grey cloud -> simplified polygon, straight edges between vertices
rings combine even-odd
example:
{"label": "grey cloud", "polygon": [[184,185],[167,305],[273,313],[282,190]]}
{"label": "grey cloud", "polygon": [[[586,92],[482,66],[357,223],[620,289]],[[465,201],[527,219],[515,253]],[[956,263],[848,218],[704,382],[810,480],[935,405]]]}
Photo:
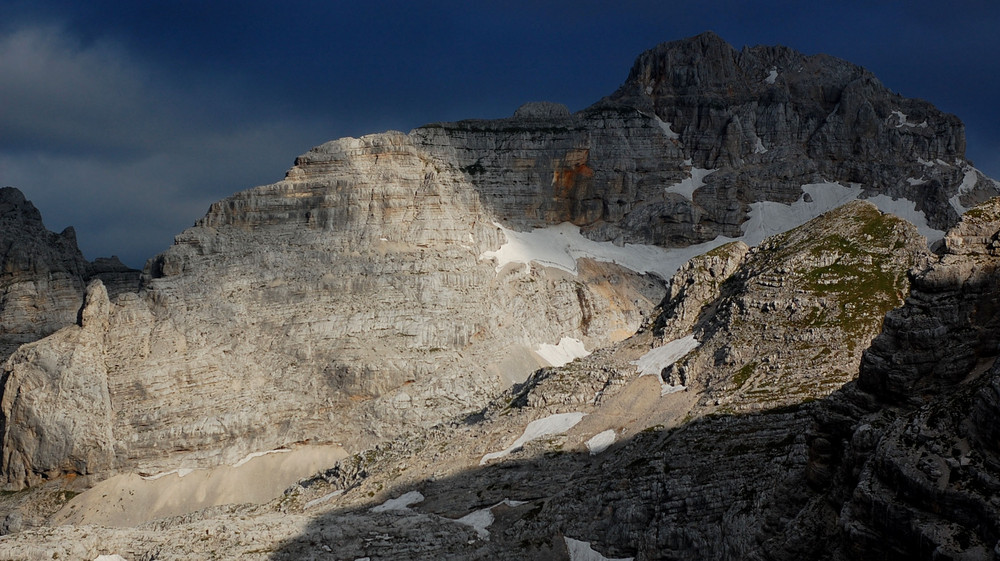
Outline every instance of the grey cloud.
{"label": "grey cloud", "polygon": [[[318,126],[301,120],[276,118],[249,107],[239,111],[240,91],[225,88],[225,81],[199,83],[197,88],[184,88],[184,77],[157,75],[108,42],[82,47],[67,40],[56,27],[23,28],[0,38],[0,106],[11,109],[0,113],[0,184],[20,187],[41,211],[48,227],[57,231],[69,225],[75,226],[81,247],[88,258],[117,254],[131,266],[141,266],[145,259],[166,248],[176,234],[199,218],[213,201],[262,182],[279,180],[296,155],[326,139]],[[215,113],[211,108],[229,106]]]}

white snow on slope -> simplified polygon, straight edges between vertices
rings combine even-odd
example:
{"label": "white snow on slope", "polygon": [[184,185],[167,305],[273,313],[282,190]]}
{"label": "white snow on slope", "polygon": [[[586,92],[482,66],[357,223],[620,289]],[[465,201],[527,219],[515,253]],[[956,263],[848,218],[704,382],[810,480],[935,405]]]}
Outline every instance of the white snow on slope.
{"label": "white snow on slope", "polygon": [[395,499],[389,499],[382,504],[371,508],[370,511],[377,513],[393,511],[409,511],[409,506],[422,502],[425,498],[419,491],[410,491]]}
{"label": "white snow on slope", "polygon": [[546,344],[542,344],[535,351],[549,366],[556,367],[563,366],[578,358],[585,357],[592,353],[586,350],[583,342],[575,338],[563,337],[557,345]]}
{"label": "white snow on slope", "polygon": [[585,443],[591,455],[596,455],[603,452],[613,445],[616,439],[616,434],[613,429],[609,429],[594,436]]}
{"label": "white snow on slope", "polygon": [[774,84],[778,76],[778,71],[776,67],[773,67],[764,81],[768,84]]}
{"label": "white snow on slope", "polygon": [[657,116],[653,114],[653,118],[659,127],[667,138],[672,140],[679,139],[679,134],[675,132],[671,129],[671,123],[663,121]]}
{"label": "white snow on slope", "polygon": [[245,457],[233,465],[234,468],[237,468],[245,464],[251,460],[257,457],[261,457],[269,454],[278,453],[284,453],[291,452],[291,450],[286,448],[287,449],[278,449],[267,451],[260,452],[256,452],[249,454]]}
{"label": "white snow on slope", "polygon": [[127,561],[123,557],[117,554],[109,555],[102,554],[95,558],[94,561]]}
{"label": "white snow on slope", "polygon": [[905,127],[916,128],[926,128],[929,126],[926,120],[918,124],[914,123],[908,121],[908,116],[900,111],[893,111],[892,115],[898,118],[898,123],[894,126],[897,128]]}
{"label": "white snow on slope", "polygon": [[666,192],[680,194],[689,200],[693,200],[693,192],[699,188],[705,185],[704,178],[718,170],[716,169],[706,169],[691,167],[691,177],[687,178],[676,184],[666,188]]}
{"label": "white snow on slope", "polygon": [[667,280],[688,260],[732,240],[725,237],[688,247],[667,249],[649,245],[629,244],[619,247],[610,242],[595,242],[584,237],[577,226],[567,223],[533,230],[529,232],[517,232],[498,225],[508,240],[496,251],[488,251],[481,254],[479,259],[493,259],[498,272],[509,263],[532,263],[561,269],[577,275],[577,258],[588,258],[603,262],[614,263],[640,273],[654,273]]}
{"label": "white snow on slope", "polygon": [[884,213],[892,214],[909,222],[915,226],[920,234],[927,238],[929,244],[944,238],[944,232],[930,227],[927,222],[926,215],[921,211],[916,210],[916,203],[907,199],[893,199],[886,195],[878,195],[866,199],[876,206]]}
{"label": "white snow on slope", "polygon": [[618,558],[612,559],[604,556],[598,552],[594,551],[590,545],[590,542],[584,542],[563,536],[570,557],[570,561],[633,561],[635,558]]}
{"label": "white snow on slope", "polygon": [[959,215],[964,214],[968,209],[961,204],[960,200],[960,196],[972,190],[975,186],[978,180],[977,169],[970,167],[965,170],[962,184],[960,185],[956,194],[949,199],[949,202]]}
{"label": "white snow on slope", "polygon": [[647,375],[654,375],[660,380],[661,388],[661,396],[687,389],[683,386],[673,386],[660,379],[660,375],[663,369],[668,367],[698,347],[700,343],[693,334],[652,349],[637,360],[632,362],[640,376]]}
{"label": "white snow on slope", "polygon": [[480,539],[489,540],[489,534],[488,528],[496,520],[491,510],[501,505],[515,507],[526,503],[523,501],[513,501],[509,499],[504,500],[486,508],[477,510],[459,519],[454,520],[455,522],[472,527],[477,533]]}
{"label": "white snow on slope", "polygon": [[[850,187],[845,187],[836,183],[803,184],[802,189],[804,195],[790,205],[768,201],[752,203],[749,218],[741,227],[744,235],[741,239],[749,245],[756,246],[767,237],[782,233],[805,223],[858,197],[862,191],[861,187],[855,184]],[[807,195],[810,201],[806,203]]]}
{"label": "white snow on slope", "polygon": [[754,151],[755,154],[762,154],[767,152],[768,150],[764,145],[762,139],[759,137],[757,137],[755,146]]}
{"label": "white snow on slope", "polygon": [[[481,253],[480,259],[493,259],[497,272],[510,263],[536,264],[561,269],[574,275],[578,274],[577,259],[588,258],[602,262],[614,263],[640,273],[653,273],[667,280],[688,260],[738,238],[751,246],[756,246],[769,236],[780,234],[860,197],[863,189],[857,183],[848,186],[827,182],[802,185],[803,196],[791,204],[766,201],[751,203],[748,219],[741,225],[742,236],[735,238],[720,236],[710,241],[682,248],[663,248],[651,245],[629,244],[619,247],[610,242],[596,242],[583,236],[578,227],[568,222],[527,232],[517,232],[496,224],[507,240],[498,250]],[[881,195],[868,199],[883,211],[895,214],[914,223],[931,244],[943,236],[940,232],[927,226],[926,215],[909,207],[913,204],[904,199],[894,201],[888,197]],[[703,178],[713,171],[692,168],[692,177],[667,189],[688,196],[703,183]],[[971,189],[975,176],[973,172],[967,172],[963,189]],[[956,197],[951,202],[957,209],[962,208]]]}
{"label": "white snow on slope", "polygon": [[927,180],[920,178],[914,178],[910,177],[912,178],[907,178],[907,182],[912,186],[918,186],[927,183]]}
{"label": "white snow on slope", "polygon": [[490,460],[504,457],[519,449],[526,443],[546,436],[564,433],[580,422],[585,415],[581,412],[572,412],[552,415],[529,423],[520,437],[506,449],[501,451],[487,454],[480,460],[480,465],[484,465]]}

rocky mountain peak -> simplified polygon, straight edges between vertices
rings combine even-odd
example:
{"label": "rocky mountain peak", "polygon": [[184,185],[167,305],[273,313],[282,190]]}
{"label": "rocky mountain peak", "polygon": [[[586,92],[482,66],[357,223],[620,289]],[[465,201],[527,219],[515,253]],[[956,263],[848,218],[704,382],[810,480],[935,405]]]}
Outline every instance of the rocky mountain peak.
{"label": "rocky mountain peak", "polygon": [[[83,284],[96,270],[116,270],[115,260],[80,265],[66,305],[82,320],[17,350],[2,368],[0,483],[13,490],[67,480],[233,467],[256,455],[301,444],[339,444],[360,454],[314,481],[319,486],[281,503],[301,513],[326,500],[369,513],[369,499],[419,484],[438,523],[448,525],[470,510],[500,504],[530,476],[498,484],[490,462],[511,456],[529,460],[520,471],[541,473],[530,493],[533,506],[505,511],[514,537],[551,554],[551,534],[600,535],[608,551],[654,559],[663,550],[678,558],[744,555],[786,559],[815,543],[765,543],[784,519],[833,536],[836,514],[827,511],[845,496],[818,497],[827,487],[849,495],[847,441],[874,402],[911,406],[966,377],[971,367],[996,355],[993,316],[970,324],[974,309],[991,310],[992,283],[963,296],[952,281],[966,270],[957,262],[996,250],[992,211],[974,210],[946,237],[963,212],[1000,189],[965,161],[962,123],[923,102],[894,95],[862,68],[824,55],[807,56],[779,46],[734,49],[712,33],[655,47],[640,57],[619,91],[574,115],[556,103],[526,103],[510,118],[446,123],[326,142],[298,157],[284,179],[220,200],[166,252],[149,260],[141,289],[115,297],[107,280]],[[573,432],[532,443],[508,438],[543,420],[581,423]],[[951,324],[937,316],[942,290],[962,313]],[[41,294],[49,276],[26,278],[21,295]],[[607,486],[605,464],[637,487]],[[940,264],[928,253],[927,240],[945,239]],[[873,447],[859,427],[857,466]],[[512,537],[489,546],[523,558]],[[471,558],[465,533],[451,558]],[[608,460],[593,455],[628,435]],[[976,414],[989,417],[996,401],[990,396]],[[573,447],[573,454],[549,453],[551,443]],[[945,349],[933,348],[934,337],[951,332]],[[552,455],[563,469],[538,471]],[[586,489],[566,481],[587,472]],[[917,340],[923,348],[894,354]]]}
{"label": "rocky mountain peak", "polygon": [[45,229],[40,211],[17,188],[7,187],[0,189],[0,303],[0,362],[4,361],[19,345],[36,340],[75,322],[83,301],[86,284],[93,279],[102,278],[114,295],[138,289],[138,272],[127,267],[115,257],[99,259],[93,263],[88,262],[78,248],[75,229],[68,227],[58,234]]}

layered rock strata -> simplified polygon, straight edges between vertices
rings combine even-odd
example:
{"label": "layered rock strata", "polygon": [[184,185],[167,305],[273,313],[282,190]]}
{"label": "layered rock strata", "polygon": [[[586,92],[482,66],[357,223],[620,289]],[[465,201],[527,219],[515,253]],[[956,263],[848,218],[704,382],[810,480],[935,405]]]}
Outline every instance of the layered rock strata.
{"label": "layered rock strata", "polygon": [[138,289],[140,272],[128,268],[115,258],[101,258],[92,263],[88,262],[77,247],[75,231],[71,227],[58,234],[48,231],[43,224],[40,212],[15,187],[0,188],[0,364],[22,344],[40,339],[76,321],[82,305],[86,284],[95,277],[104,281],[113,295]]}
{"label": "layered rock strata", "polygon": [[[558,268],[538,254],[513,262],[485,258],[516,241],[513,232],[569,222],[591,239],[631,252],[637,243],[666,247],[721,243],[745,235],[753,244],[774,231],[790,228],[848,198],[867,197],[881,207],[909,208],[930,229],[955,221],[957,211],[998,189],[964,160],[962,127],[955,118],[889,92],[861,68],[827,57],[806,57],[778,47],[736,51],[712,34],[660,46],[641,56],[620,91],[576,115],[551,104],[527,105],[509,119],[447,123],[324,144],[299,157],[283,181],[237,194],[212,206],[205,218],[176,238],[174,247],[148,262],[141,292],[107,300],[95,284],[88,297],[92,326],[71,326],[53,338],[22,347],[4,367],[3,483],[10,489],[35,484],[62,474],[99,474],[126,468],[146,472],[220,464],[295,441],[338,442],[356,448],[480,408],[490,397],[545,363],[538,350],[574,338],[591,351],[633,334],[663,292],[663,280],[597,259],[572,257],[573,267]],[[830,248],[816,258],[858,269],[859,279],[897,249],[852,244]],[[92,412],[56,401],[54,388],[67,387],[71,405],[105,393],[111,398]],[[80,426],[101,422],[69,439],[40,436],[60,423]],[[753,361],[753,352],[728,360],[719,343],[720,364],[742,368]],[[743,303],[765,314],[765,302]],[[747,375],[753,388],[767,376]],[[895,280],[887,293],[906,288]]]}

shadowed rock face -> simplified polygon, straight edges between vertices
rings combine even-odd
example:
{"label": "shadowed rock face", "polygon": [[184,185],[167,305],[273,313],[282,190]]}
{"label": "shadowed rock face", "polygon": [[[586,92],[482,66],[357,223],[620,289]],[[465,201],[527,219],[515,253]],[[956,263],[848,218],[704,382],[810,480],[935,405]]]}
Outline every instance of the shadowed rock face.
{"label": "shadowed rock face", "polygon": [[93,278],[101,278],[113,294],[138,290],[139,272],[126,267],[115,258],[99,259],[93,263],[87,262],[78,248],[74,231],[71,227],[58,234],[48,231],[43,225],[40,212],[15,187],[0,188],[0,363],[6,360],[15,349],[22,344],[37,340],[75,322],[82,305],[86,283]]}
{"label": "shadowed rock face", "polygon": [[[406,134],[394,132],[328,142],[299,157],[282,182],[245,191],[214,204],[196,226],[178,235],[172,248],[147,262],[141,292],[107,300],[94,284],[87,309],[92,321],[20,349],[5,366],[3,463],[0,472],[8,488],[20,488],[63,474],[215,465],[292,442],[338,442],[355,449],[480,408],[490,398],[542,365],[535,350],[568,337],[582,340],[592,351],[635,333],[664,291],[663,280],[612,264],[580,258],[575,273],[536,264],[499,267],[482,256],[509,242],[501,227],[519,231],[571,221],[593,240],[675,247],[740,235],[754,203],[805,201],[803,183],[860,183],[864,194],[907,195],[935,226],[954,222],[956,209],[997,190],[964,160],[961,124],[927,105],[891,94],[862,69],[827,57],[806,57],[778,47],[736,51],[711,34],[659,47],[641,56],[625,85],[612,96],[575,115],[553,104],[530,104],[509,119],[432,124]],[[66,439],[41,438],[37,429],[66,423],[82,431],[92,417],[108,424]],[[107,409],[65,408],[53,388],[66,387],[70,405],[104,395],[106,384]]]}

